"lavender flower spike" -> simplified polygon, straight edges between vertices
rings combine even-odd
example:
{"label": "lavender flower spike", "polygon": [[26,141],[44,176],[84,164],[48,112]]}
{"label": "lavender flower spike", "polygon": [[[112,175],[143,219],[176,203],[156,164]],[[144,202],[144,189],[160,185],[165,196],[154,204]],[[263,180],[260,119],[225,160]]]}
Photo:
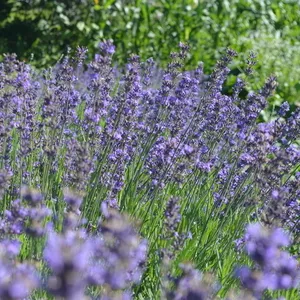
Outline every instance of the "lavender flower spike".
{"label": "lavender flower spike", "polygon": [[291,256],[288,252],[282,250],[279,248],[288,246],[290,242],[288,237],[282,229],[278,228],[271,231],[268,231],[261,227],[261,225],[257,223],[248,225],[245,236],[246,246],[246,252],[253,260],[257,264],[257,268],[254,272],[249,268],[245,266],[238,269],[236,273],[245,287],[253,292],[254,296],[260,299],[263,292],[268,289],[273,290],[289,289],[295,287],[299,279],[299,268],[297,260]]}

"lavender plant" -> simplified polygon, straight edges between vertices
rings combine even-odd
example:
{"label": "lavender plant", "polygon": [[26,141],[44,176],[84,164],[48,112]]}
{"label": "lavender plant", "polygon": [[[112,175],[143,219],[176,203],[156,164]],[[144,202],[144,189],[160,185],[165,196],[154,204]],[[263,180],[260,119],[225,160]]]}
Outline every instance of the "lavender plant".
{"label": "lavender plant", "polygon": [[[39,73],[13,55],[6,55],[0,65],[0,182],[0,245],[6,245],[7,240],[18,241],[20,248],[9,262],[12,266],[26,264],[33,265],[41,280],[33,280],[35,271],[25,273],[18,268],[9,278],[17,278],[24,294],[13,294],[10,279],[0,283],[0,293],[3,299],[17,299],[29,296],[33,299],[56,298],[71,299],[188,299],[225,298],[237,284],[234,274],[236,264],[247,265],[247,257],[235,250],[234,243],[241,236],[247,223],[259,221],[267,227],[280,226],[289,233],[293,242],[288,249],[292,254],[299,253],[300,226],[299,211],[299,173],[300,169],[299,132],[300,109],[285,117],[289,107],[285,104],[279,109],[277,118],[267,123],[258,123],[260,114],[266,107],[268,98],[276,87],[276,77],[270,76],[260,90],[244,95],[245,82],[241,77],[237,78],[231,96],[222,94],[222,87],[230,73],[230,64],[238,53],[228,48],[210,76],[204,75],[201,63],[195,71],[184,71],[184,62],[190,48],[181,42],[178,53],[172,53],[166,70],[159,70],[152,59],[142,63],[137,55],[130,56],[125,70],[113,66],[114,46],[110,41],[99,43],[99,52],[91,63],[85,61],[86,49],[78,48],[74,57],[69,54],[51,68]],[[242,269],[240,275],[245,286],[256,291],[252,296],[258,298],[279,286],[282,290],[280,295],[296,299],[297,290],[294,286],[297,270],[297,261],[277,248],[288,244],[272,244],[269,237],[259,230],[245,243],[249,245],[266,244],[264,251],[270,248],[275,266],[256,260],[255,248],[248,250],[250,257],[261,266],[260,272],[279,273],[277,283],[257,288],[246,284],[254,275],[251,269]],[[214,272],[218,285],[205,285],[200,272]],[[253,76],[254,53],[250,54],[245,66],[245,76]],[[285,270],[282,261],[289,263],[290,268]]]}

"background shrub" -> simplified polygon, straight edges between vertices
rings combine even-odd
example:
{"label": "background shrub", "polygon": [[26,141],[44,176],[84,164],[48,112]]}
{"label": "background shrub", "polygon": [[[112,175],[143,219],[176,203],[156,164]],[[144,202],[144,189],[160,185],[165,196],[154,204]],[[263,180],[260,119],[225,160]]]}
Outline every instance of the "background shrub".
{"label": "background shrub", "polygon": [[[112,39],[117,49],[116,62],[123,65],[130,53],[138,53],[143,60],[152,56],[165,67],[171,49],[175,50],[180,41],[189,42],[193,55],[188,58],[188,66],[193,69],[199,61],[203,61],[206,73],[211,72],[214,62],[219,58],[225,47],[229,46],[242,53],[253,50],[258,54],[258,66],[259,74],[249,82],[248,90],[255,90],[263,84],[263,80],[272,72],[278,77],[279,86],[271,101],[276,106],[284,100],[288,100],[292,105],[292,110],[300,103],[296,95],[300,88],[300,71],[296,67],[300,60],[299,46],[300,20],[300,6],[298,0],[283,1],[279,0],[233,0],[229,1],[217,0],[176,0],[172,1],[160,0],[137,0],[133,1],[123,0],[76,0],[72,1],[60,0],[31,0],[23,1],[7,0],[1,9],[0,26],[0,52],[15,52],[22,59],[29,60],[32,53],[34,58],[33,64],[39,67],[52,64],[60,58],[62,51],[66,51],[67,46],[74,48],[80,44],[89,47],[89,55],[93,56],[101,39]],[[241,73],[238,68],[234,68],[233,74]]]}

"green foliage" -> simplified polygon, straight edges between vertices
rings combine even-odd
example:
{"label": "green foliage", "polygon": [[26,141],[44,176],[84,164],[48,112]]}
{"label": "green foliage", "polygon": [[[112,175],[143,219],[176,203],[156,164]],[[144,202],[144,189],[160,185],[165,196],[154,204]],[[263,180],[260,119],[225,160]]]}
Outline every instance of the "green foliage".
{"label": "green foliage", "polygon": [[299,105],[296,95],[300,88],[300,73],[296,67],[300,61],[299,47],[300,43],[300,6],[298,0],[283,1],[279,0],[178,0],[171,1],[163,0],[137,0],[133,1],[123,0],[34,0],[20,1],[8,0],[2,9],[0,23],[0,53],[7,52],[16,52],[21,59],[29,60],[33,53],[35,64],[39,67],[55,63],[60,58],[62,51],[66,51],[67,46],[74,48],[78,45],[83,45],[89,48],[91,57],[95,52],[99,41],[103,39],[112,39],[117,48],[116,59],[122,65],[130,53],[138,53],[143,59],[153,57],[165,66],[170,50],[175,49],[180,41],[188,41],[194,54],[189,59],[189,64],[192,69],[200,60],[205,63],[205,71],[209,72],[225,47],[229,46],[240,52],[245,52],[252,49],[258,53],[260,63],[259,68],[259,77],[255,77],[248,89],[254,89],[261,86],[266,74],[274,73],[278,76],[279,87],[273,101],[276,106],[285,99],[295,105]]}

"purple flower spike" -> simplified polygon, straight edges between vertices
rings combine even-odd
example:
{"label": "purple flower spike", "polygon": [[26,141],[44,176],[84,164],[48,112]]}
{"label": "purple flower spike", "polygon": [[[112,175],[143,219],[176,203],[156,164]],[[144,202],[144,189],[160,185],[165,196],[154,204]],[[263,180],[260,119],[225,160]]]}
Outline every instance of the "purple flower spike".
{"label": "purple flower spike", "polygon": [[247,267],[242,267],[236,270],[236,274],[240,279],[243,285],[248,289],[252,291],[255,296],[259,298],[266,289],[274,290],[289,289],[295,287],[299,278],[298,261],[287,252],[279,249],[282,247],[287,247],[290,243],[289,238],[281,228],[277,228],[271,231],[268,231],[263,228],[258,223],[248,225],[245,236],[246,248],[246,253],[257,263],[257,270],[253,271]]}
{"label": "purple flower spike", "polygon": [[94,239],[94,252],[93,263],[91,266],[90,271],[89,282],[94,285],[107,285],[112,292],[119,289],[129,288],[133,284],[139,282],[141,278],[144,264],[146,259],[147,249],[147,245],[146,241],[140,239],[132,226],[128,221],[127,217],[121,215],[116,211],[111,209],[106,217],[108,219],[99,225],[99,238]]}
{"label": "purple flower spike", "polygon": [[113,55],[115,52],[115,47],[112,43],[111,41],[104,41],[99,43],[99,48],[104,54]]}
{"label": "purple flower spike", "polygon": [[34,289],[39,286],[39,282],[36,271],[32,266],[27,264],[23,263],[22,264],[14,262],[15,256],[19,253],[20,247],[20,243],[16,241],[10,241],[6,240],[1,242],[0,243],[0,299],[15,300],[20,300],[30,296]]}
{"label": "purple flower spike", "polygon": [[285,103],[282,103],[278,112],[278,115],[282,117],[284,117],[289,110],[290,110],[290,107],[288,102],[283,102]]}
{"label": "purple flower spike", "polygon": [[214,288],[212,286],[212,278],[207,277],[207,278],[196,269],[195,269],[189,264],[182,264],[181,269],[183,270],[183,274],[178,283],[177,284],[175,292],[172,292],[167,295],[167,299],[182,300],[199,300],[212,299],[211,297],[214,292]]}
{"label": "purple flower spike", "polygon": [[69,300],[74,299],[82,299],[79,297],[83,297],[85,288],[87,284],[87,276],[91,253],[92,253],[92,246],[89,240],[86,240],[86,237],[84,233],[80,231],[66,231],[63,235],[59,235],[53,232],[49,234],[47,243],[44,252],[44,258],[52,272],[52,274],[48,280],[48,289],[51,294],[60,297],[64,297]]}

